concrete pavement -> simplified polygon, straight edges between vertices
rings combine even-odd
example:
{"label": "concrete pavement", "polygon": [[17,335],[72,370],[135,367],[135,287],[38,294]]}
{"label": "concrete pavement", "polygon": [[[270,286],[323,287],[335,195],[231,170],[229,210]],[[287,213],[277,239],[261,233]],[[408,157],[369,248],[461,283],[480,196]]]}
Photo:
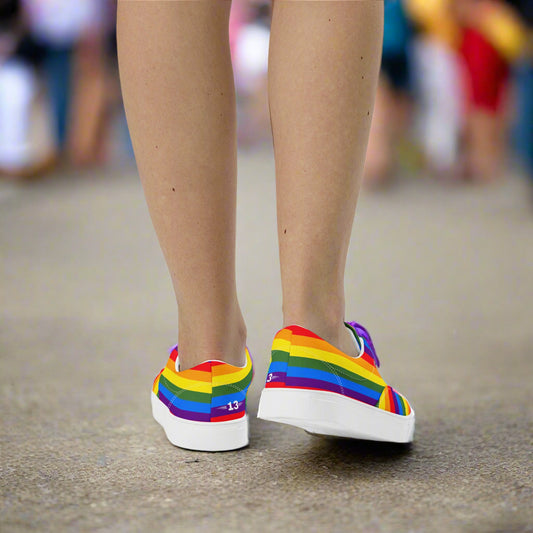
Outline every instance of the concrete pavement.
{"label": "concrete pavement", "polygon": [[[516,178],[492,187],[449,187],[414,177],[380,194],[363,194],[359,206],[347,273],[348,317],[366,323],[375,340],[385,378],[409,397],[417,413],[416,439],[413,447],[319,439],[293,428],[252,419],[250,447],[242,451],[217,454],[189,452],[172,447],[150,415],[149,392],[152,379],[165,362],[167,348],[175,342],[175,309],[169,279],[151,226],[134,169],[60,177],[21,187],[0,184],[0,227],[1,271],[0,342],[1,476],[0,531],[5,532],[45,531],[160,532],[217,531],[514,532],[533,531],[531,459],[533,419],[533,210],[526,186]],[[268,363],[270,339],[280,326],[280,298],[275,229],[273,163],[269,151],[239,156],[238,287],[249,330],[249,345],[256,362],[256,376],[249,401],[253,416]]]}

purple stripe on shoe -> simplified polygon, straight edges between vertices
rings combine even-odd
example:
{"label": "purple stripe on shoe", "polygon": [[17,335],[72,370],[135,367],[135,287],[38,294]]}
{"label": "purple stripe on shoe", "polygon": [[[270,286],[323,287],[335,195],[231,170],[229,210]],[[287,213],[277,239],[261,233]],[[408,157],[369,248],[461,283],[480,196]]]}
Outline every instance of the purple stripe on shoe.
{"label": "purple stripe on shoe", "polygon": [[246,407],[246,400],[229,402],[221,406],[212,408],[211,411],[211,417],[217,417],[224,416],[238,413],[244,411]]}
{"label": "purple stripe on shoe", "polygon": [[269,374],[268,372],[266,379],[266,383],[275,382],[285,382],[287,373],[285,372],[270,372]]}
{"label": "purple stripe on shoe", "polygon": [[365,342],[365,347],[368,354],[373,358],[375,362],[377,367],[381,366],[377,353],[370,335],[368,331],[365,327],[360,324],[356,322],[346,322],[353,327],[358,335],[364,338]]}
{"label": "purple stripe on shoe", "polygon": [[399,400],[398,393],[393,389],[392,388],[392,393],[394,404],[395,413],[398,414],[402,414],[402,410],[399,404]]}
{"label": "purple stripe on shoe", "polygon": [[169,348],[168,352],[170,356],[171,355],[173,351],[177,349],[178,347],[178,345],[176,344],[170,348]]}
{"label": "purple stripe on shoe", "polygon": [[376,405],[376,400],[363,394],[346,388],[342,388],[339,385],[320,380],[305,378],[286,377],[286,387],[298,387],[315,389],[338,393],[351,398],[368,404],[374,406]]}

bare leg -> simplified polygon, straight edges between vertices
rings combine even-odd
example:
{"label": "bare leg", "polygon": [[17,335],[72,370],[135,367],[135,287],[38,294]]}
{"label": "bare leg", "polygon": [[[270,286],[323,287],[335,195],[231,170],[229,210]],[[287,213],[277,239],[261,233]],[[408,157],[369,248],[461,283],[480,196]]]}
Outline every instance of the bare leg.
{"label": "bare leg", "polygon": [[496,114],[481,110],[473,110],[469,115],[467,119],[467,168],[468,176],[475,181],[480,183],[493,181],[501,176],[502,162],[505,149],[505,126],[501,117]]}
{"label": "bare leg", "polygon": [[87,166],[102,163],[101,141],[104,133],[104,128],[108,90],[106,82],[105,52],[104,48],[103,37],[99,35],[82,40],[74,53],[74,66],[72,108],[72,129],[69,140],[69,155],[76,166]]}
{"label": "bare leg", "polygon": [[228,38],[230,0],[185,1],[120,0],[118,10],[118,35],[120,70],[125,104],[139,170],[151,216],[171,275],[178,305],[180,368],[186,369],[208,359],[220,359],[232,364],[243,365],[246,331],[236,295],[235,272],[236,140],[235,94]]}
{"label": "bare leg", "polygon": [[276,161],[279,240],[282,278],[284,323],[306,327],[347,353],[355,354],[355,347],[348,331],[343,324],[345,307],[344,292],[344,275],[346,259],[367,144],[379,71],[383,21],[383,2],[379,0],[322,0],[316,1],[274,0],[269,67],[270,104]]}

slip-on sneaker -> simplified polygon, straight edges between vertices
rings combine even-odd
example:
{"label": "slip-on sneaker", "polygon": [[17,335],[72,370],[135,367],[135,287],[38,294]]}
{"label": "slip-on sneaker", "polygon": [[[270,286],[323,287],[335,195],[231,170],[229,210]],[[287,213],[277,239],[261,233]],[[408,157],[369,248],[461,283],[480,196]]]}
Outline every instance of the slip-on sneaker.
{"label": "slip-on sneaker", "polygon": [[407,399],[386,383],[378,371],[380,364],[370,335],[364,327],[354,322],[349,322],[345,324],[352,331],[360,349],[357,358],[345,354],[311,331],[295,325],[280,330],[274,338],[270,366],[267,374],[266,383],[260,399],[258,417],[263,419],[296,426],[314,434],[360,439],[401,443],[407,443],[413,440],[415,421],[415,414]]}
{"label": "slip-on sneaker", "polygon": [[249,440],[248,417],[246,410],[246,395],[253,376],[253,364],[249,353],[246,348],[246,363],[244,367],[238,367],[216,360],[209,360],[187,370],[179,371],[178,349],[176,345],[171,350],[166,366],[157,376],[154,381],[151,396],[152,412],[155,419],[163,428],[171,443],[182,448],[203,451],[225,451],[241,448],[248,445]]}

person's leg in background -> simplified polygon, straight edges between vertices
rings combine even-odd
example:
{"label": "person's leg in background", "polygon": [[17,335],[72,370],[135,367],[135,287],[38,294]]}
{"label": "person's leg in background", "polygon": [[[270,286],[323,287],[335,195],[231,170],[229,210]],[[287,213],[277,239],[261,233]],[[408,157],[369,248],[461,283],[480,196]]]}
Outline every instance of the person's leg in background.
{"label": "person's leg in background", "polygon": [[48,92],[55,128],[57,144],[57,148],[60,155],[65,155],[68,134],[69,111],[71,100],[72,76],[72,59],[73,51],[71,47],[60,47],[48,46],[44,58],[44,68]]}
{"label": "person's leg in background", "polygon": [[321,1],[274,0],[269,63],[269,95],[276,165],[278,222],[283,298],[284,325],[296,324],[311,330],[347,354],[355,355],[357,351],[350,333],[345,326],[344,272],[356,203],[361,182],[380,64],[383,21],[383,2],[379,0]]}
{"label": "person's leg in background", "polygon": [[505,113],[507,88],[509,84],[509,66],[506,59],[479,30],[466,26],[463,30],[463,39],[461,47],[467,82],[467,111],[465,127],[465,177],[476,182],[489,182],[502,177],[506,151],[506,120]]}
{"label": "person's leg in background", "polygon": [[140,174],[150,212],[172,279],[178,306],[178,335],[180,369],[187,369],[209,359],[216,359],[240,366],[245,360],[246,329],[237,299],[235,277],[236,147],[236,118],[234,85],[228,38],[230,0],[182,1],[136,1],[120,0],[118,4],[118,48],[121,80],[128,121]]}
{"label": "person's leg in background", "polygon": [[88,166],[103,163],[105,158],[105,145],[107,138],[107,109],[109,101],[109,82],[106,70],[105,58],[104,37],[103,31],[95,32],[79,40],[73,55],[73,64],[71,130],[69,137],[69,151],[73,164],[79,167]]}
{"label": "person's leg in background", "polygon": [[366,159],[364,180],[367,187],[378,188],[384,185],[390,181],[394,168],[394,156],[393,141],[391,129],[392,122],[391,115],[395,109],[394,107],[396,94],[391,88],[387,80],[383,75],[379,83],[376,95],[375,109],[372,122]]}
{"label": "person's leg in background", "polygon": [[514,140],[516,149],[524,164],[526,172],[533,187],[533,79],[533,60],[529,59],[517,65],[515,73],[516,79],[516,90],[517,104],[516,121],[514,135]]}
{"label": "person's leg in background", "polygon": [[411,46],[412,34],[411,24],[406,14],[404,5],[401,0],[385,2],[384,19],[384,32],[380,79],[378,83],[375,106],[366,158],[364,178],[364,185],[371,187],[380,187],[388,184],[397,176],[399,153],[399,147],[407,136],[408,120],[410,113],[410,100],[409,96],[411,82],[410,63],[409,55]]}
{"label": "person's leg in background", "polygon": [[489,182],[502,177],[506,146],[506,129],[505,118],[500,114],[480,108],[469,111],[465,127],[465,135],[467,147],[466,154],[465,178],[472,181],[482,183]]}
{"label": "person's leg in background", "polygon": [[371,188],[379,188],[390,184],[398,176],[400,153],[399,149],[409,136],[410,120],[412,110],[410,92],[410,75],[407,54],[385,57],[381,64],[381,73],[378,85],[366,159],[364,178],[364,185]]}

